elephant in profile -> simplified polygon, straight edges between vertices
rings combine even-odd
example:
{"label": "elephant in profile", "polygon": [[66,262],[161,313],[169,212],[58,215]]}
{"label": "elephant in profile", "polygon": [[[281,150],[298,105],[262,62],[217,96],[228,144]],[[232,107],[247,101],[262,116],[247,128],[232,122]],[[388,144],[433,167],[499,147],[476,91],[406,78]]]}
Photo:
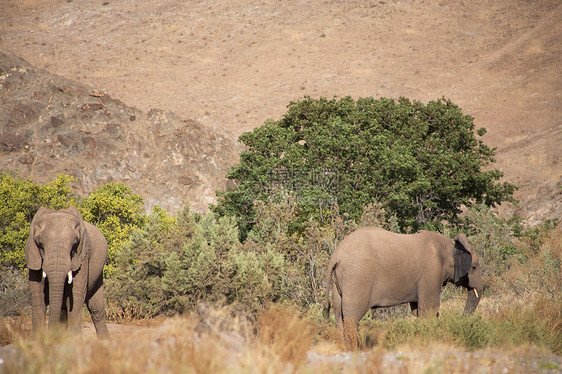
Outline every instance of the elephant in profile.
{"label": "elephant in profile", "polygon": [[478,256],[463,234],[459,234],[454,240],[433,232],[423,231],[413,234],[398,234],[374,227],[363,227],[346,236],[337,247],[331,257],[327,271],[327,289],[325,303],[325,313],[329,314],[330,308],[329,288],[333,288],[334,309],[336,325],[341,332],[347,347],[355,348],[357,343],[357,324],[369,309],[394,306],[406,303],[410,304],[413,314],[417,316],[438,315],[441,288],[449,282],[467,288],[468,296],[464,313],[471,313],[476,309],[482,294],[482,276]]}
{"label": "elephant in profile", "polygon": [[107,258],[108,250],[107,241],[99,229],[84,220],[75,207],[59,210],[52,210],[41,207],[32,220],[29,236],[26,243],[25,252],[32,302],[32,331],[36,332],[44,328],[47,306],[49,306],[49,329],[63,322],[73,331],[80,332],[82,308],[85,303],[91,315],[98,337],[108,337],[108,330],[106,324],[104,302],[103,267]]}

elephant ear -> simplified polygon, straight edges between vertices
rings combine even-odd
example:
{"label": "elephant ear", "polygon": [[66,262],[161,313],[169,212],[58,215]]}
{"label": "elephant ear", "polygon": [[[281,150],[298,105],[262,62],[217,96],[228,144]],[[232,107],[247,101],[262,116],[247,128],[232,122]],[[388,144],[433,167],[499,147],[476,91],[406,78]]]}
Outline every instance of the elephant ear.
{"label": "elephant ear", "polygon": [[81,267],[85,260],[88,255],[90,247],[90,241],[85,222],[82,217],[80,213],[76,207],[71,207],[67,210],[76,217],[79,223],[78,229],[79,238],[79,242],[77,247],[76,252],[72,258],[71,263],[72,261],[71,268],[73,272],[77,271]]}
{"label": "elephant ear", "polygon": [[464,234],[460,234],[455,238],[454,261],[454,283],[457,284],[461,278],[467,275],[472,265],[472,254],[470,250],[469,251],[470,246]]}
{"label": "elephant ear", "polygon": [[47,212],[47,209],[41,206],[30,223],[30,233],[26,242],[25,249],[25,254],[26,262],[28,269],[33,270],[40,270],[42,267],[43,258],[42,257],[38,246],[35,240],[36,234],[38,231],[37,223],[39,219],[43,214]]}

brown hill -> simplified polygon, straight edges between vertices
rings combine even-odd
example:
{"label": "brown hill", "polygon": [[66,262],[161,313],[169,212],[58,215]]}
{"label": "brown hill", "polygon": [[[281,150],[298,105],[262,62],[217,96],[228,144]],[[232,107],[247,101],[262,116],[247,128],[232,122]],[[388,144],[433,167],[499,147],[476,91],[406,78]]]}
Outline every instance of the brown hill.
{"label": "brown hill", "polygon": [[[520,186],[517,196],[522,202],[517,212],[533,221],[562,215],[562,42],[562,5],[559,1],[493,0],[464,1],[356,0],[339,1],[325,0],[246,0],[179,2],[172,0],[152,0],[140,2],[133,0],[107,1],[3,0],[0,15],[0,48],[23,57],[36,67],[88,84],[147,112],[154,107],[170,110],[184,118],[190,118],[213,129],[225,128],[236,135],[260,125],[268,118],[280,118],[289,102],[305,96],[404,96],[426,102],[446,95],[474,117],[476,125],[489,129],[483,141],[497,148],[497,167],[504,171],[505,179]],[[153,186],[156,196],[167,195],[167,190]],[[504,206],[505,213],[515,213],[515,207]]]}
{"label": "brown hill", "polygon": [[157,204],[174,213],[187,198],[196,210],[205,211],[217,187],[224,186],[226,170],[236,157],[239,146],[223,133],[212,130],[194,121],[183,120],[170,112],[155,110],[145,113],[75,81],[62,78],[31,66],[22,59],[0,52],[0,144],[0,170],[10,170],[39,182],[51,181],[58,173],[64,172],[77,178],[73,186],[77,193],[84,195],[100,185],[113,181],[123,182],[145,198],[145,206],[149,209]]}

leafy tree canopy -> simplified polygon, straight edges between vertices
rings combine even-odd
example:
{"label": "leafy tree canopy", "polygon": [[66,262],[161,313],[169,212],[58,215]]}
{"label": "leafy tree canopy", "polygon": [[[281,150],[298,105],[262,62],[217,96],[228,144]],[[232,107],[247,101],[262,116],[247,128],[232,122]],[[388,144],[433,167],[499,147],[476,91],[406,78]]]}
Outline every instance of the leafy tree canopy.
{"label": "leafy tree canopy", "polygon": [[[375,202],[382,203],[386,211],[396,216],[402,230],[413,230],[438,224],[441,220],[456,221],[462,205],[469,206],[482,203],[489,206],[513,200],[514,185],[499,182],[503,172],[489,168],[489,164],[494,162],[494,151],[475,136],[473,117],[463,114],[461,109],[449,100],[441,99],[424,104],[418,101],[368,98],[314,99],[307,97],[301,101],[290,103],[286,114],[278,121],[268,120],[262,126],[241,135],[240,140],[248,148],[240,156],[240,162],[229,171],[227,177],[238,182],[235,189],[219,193],[219,202],[213,209],[217,214],[237,216],[243,236],[250,230],[255,218],[253,202],[257,200],[268,201],[287,192],[294,195],[298,204],[302,221],[321,218],[322,212],[337,203],[340,212],[356,220],[360,218],[364,207]],[[483,136],[487,130],[479,128],[476,135]]]}

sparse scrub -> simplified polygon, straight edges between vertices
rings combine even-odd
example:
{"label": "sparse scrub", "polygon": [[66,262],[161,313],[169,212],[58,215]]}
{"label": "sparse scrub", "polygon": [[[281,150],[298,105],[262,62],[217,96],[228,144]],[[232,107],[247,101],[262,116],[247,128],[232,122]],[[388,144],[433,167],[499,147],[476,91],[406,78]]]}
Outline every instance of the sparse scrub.
{"label": "sparse scrub", "polygon": [[15,342],[19,340],[28,338],[31,333],[31,319],[27,316],[9,317],[0,317],[0,347],[3,347],[9,344],[13,344]]}
{"label": "sparse scrub", "polygon": [[538,234],[534,229],[529,236],[524,236],[520,238],[519,249],[523,259],[516,258],[510,259],[510,269],[507,273],[490,278],[490,282],[496,291],[504,293],[513,293],[518,296],[527,294],[538,295],[548,295],[553,298],[559,297],[562,292],[562,225],[558,224],[555,229],[549,226],[544,226]]}
{"label": "sparse scrub", "polygon": [[[189,236],[194,228],[195,223],[192,215],[180,215],[176,224],[170,224],[165,212],[157,210],[148,215],[147,223],[144,228],[133,231],[128,242],[116,253],[115,262],[115,272],[107,279],[106,293],[109,305],[120,305],[116,310],[117,315],[122,314],[131,314],[142,318],[165,314],[171,304],[182,309],[178,299],[169,301],[164,293],[162,282],[166,264],[166,255],[177,257],[184,239],[177,238],[179,230]],[[170,245],[169,252],[165,245]]]}
{"label": "sparse scrub", "polygon": [[312,345],[313,340],[312,327],[308,321],[300,317],[298,310],[294,307],[282,305],[277,305],[261,313],[259,318],[258,335],[258,342],[271,348],[282,362],[293,364],[293,367],[298,367],[304,364],[308,353]]}
{"label": "sparse scrub", "polygon": [[236,227],[230,218],[222,217],[217,220],[212,213],[201,218],[190,211],[187,205],[180,214],[176,223],[167,226],[163,233],[161,217],[154,213],[149,215],[146,227],[142,230],[136,230],[131,236],[130,240],[116,255],[116,271],[108,280],[107,293],[110,304],[121,305],[123,310],[143,314],[139,317],[148,317],[161,314],[170,315],[187,312],[194,309],[198,302],[203,301],[213,303],[220,302],[235,303],[248,310],[255,312],[267,304],[280,298],[284,271],[284,258],[278,253],[272,250],[262,249],[249,244],[243,250],[238,241],[238,233]]}
{"label": "sparse scrub", "polygon": [[469,209],[463,219],[463,223],[460,229],[466,232],[472,245],[477,248],[482,266],[482,273],[484,278],[488,279],[493,276],[504,274],[509,268],[510,262],[522,260],[522,255],[515,243],[515,236],[513,232],[513,224],[505,220],[498,217],[497,212],[482,204]]}
{"label": "sparse scrub", "polygon": [[[374,323],[370,332],[376,329],[378,338],[373,347],[359,353],[344,353],[334,345],[321,347],[322,340],[317,340],[321,329],[313,317],[303,315],[296,306],[284,303],[264,309],[255,323],[229,308],[203,307],[185,316],[166,319],[162,324],[135,330],[126,335],[116,335],[107,341],[100,341],[92,336],[78,337],[59,331],[50,331],[34,340],[17,336],[12,354],[4,355],[3,373],[95,372],[122,373],[167,372],[174,373],[276,373],[280,372],[303,373],[352,373],[423,372],[435,370],[445,372],[512,371],[541,366],[541,370],[559,370],[560,360],[539,348],[534,348],[528,328],[532,322],[520,319],[516,310],[507,314],[490,316],[476,315],[466,318],[457,313],[446,312],[439,318],[413,319],[398,319]],[[514,323],[522,324],[515,333],[509,333]]]}
{"label": "sparse scrub", "polygon": [[[543,300],[535,300],[529,305],[519,305],[515,308],[511,305],[502,305],[502,309],[495,313],[484,315],[480,312],[470,316],[466,316],[454,311],[445,311],[437,318],[395,318],[382,321],[371,321],[361,323],[359,334],[367,348],[371,345],[379,345],[387,349],[395,349],[404,345],[423,346],[437,342],[448,344],[468,351],[490,348],[502,348],[532,345],[550,350],[556,353],[560,353],[560,315],[553,317],[554,310],[560,306],[560,299],[547,302]],[[547,316],[554,319],[542,319]]]}
{"label": "sparse scrub", "polygon": [[23,315],[26,309],[30,309],[31,299],[27,281],[27,271],[9,267],[4,267],[0,266],[0,317]]}

